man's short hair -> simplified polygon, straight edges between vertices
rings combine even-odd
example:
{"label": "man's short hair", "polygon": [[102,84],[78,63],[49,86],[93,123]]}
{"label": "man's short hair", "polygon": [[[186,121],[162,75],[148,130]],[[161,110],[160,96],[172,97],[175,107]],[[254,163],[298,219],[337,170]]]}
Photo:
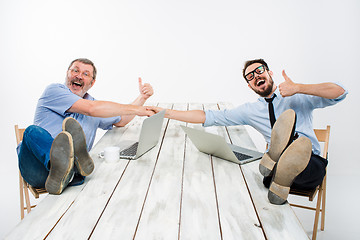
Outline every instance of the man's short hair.
{"label": "man's short hair", "polygon": [[93,62],[90,60],[86,58],[79,58],[74,60],[70,63],[70,64],[68,68],[68,70],[69,70],[73,63],[78,61],[79,62],[90,65],[93,67],[93,79],[97,79],[96,78],[97,71],[95,66]]}
{"label": "man's short hair", "polygon": [[264,65],[266,70],[269,70],[267,63],[262,59],[255,59],[253,60],[249,60],[245,62],[243,70],[243,76],[245,79],[246,80],[245,76],[245,72],[247,68],[248,67],[253,64],[255,63],[259,63],[263,65]]}

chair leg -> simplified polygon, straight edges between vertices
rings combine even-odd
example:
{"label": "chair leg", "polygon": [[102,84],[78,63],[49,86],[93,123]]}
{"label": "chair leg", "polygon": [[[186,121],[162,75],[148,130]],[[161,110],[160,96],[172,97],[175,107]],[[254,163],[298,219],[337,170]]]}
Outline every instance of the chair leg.
{"label": "chair leg", "polygon": [[320,212],[322,193],[322,187],[319,188],[319,189],[317,202],[316,207],[315,217],[313,231],[312,240],[316,240],[318,227],[318,224]]}
{"label": "chair leg", "polygon": [[321,217],[321,231],[324,231],[325,223],[325,210],[326,194],[326,175],[325,175],[322,186],[323,186],[322,193],[322,200]]}
{"label": "chair leg", "polygon": [[23,184],[24,186],[23,180],[20,174],[19,175],[19,180],[20,196],[20,205],[21,221],[24,217],[24,188]]}
{"label": "chair leg", "polygon": [[29,197],[29,193],[28,189],[27,184],[24,179],[23,182],[24,190],[26,205],[27,213],[30,213],[31,209],[30,199]]}

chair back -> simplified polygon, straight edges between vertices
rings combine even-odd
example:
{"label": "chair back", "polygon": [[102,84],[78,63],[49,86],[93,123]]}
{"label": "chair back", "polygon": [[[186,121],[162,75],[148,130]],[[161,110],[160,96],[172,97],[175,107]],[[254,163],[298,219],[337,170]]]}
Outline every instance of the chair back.
{"label": "chair back", "polygon": [[323,154],[322,152],[322,157],[327,159],[328,151],[329,142],[330,132],[330,127],[331,126],[327,125],[326,129],[314,129],[314,131],[319,142],[323,142],[324,143]]}
{"label": "chair back", "polygon": [[19,128],[18,125],[15,125],[15,133],[16,137],[17,145],[22,141],[24,132],[25,130],[25,128]]}

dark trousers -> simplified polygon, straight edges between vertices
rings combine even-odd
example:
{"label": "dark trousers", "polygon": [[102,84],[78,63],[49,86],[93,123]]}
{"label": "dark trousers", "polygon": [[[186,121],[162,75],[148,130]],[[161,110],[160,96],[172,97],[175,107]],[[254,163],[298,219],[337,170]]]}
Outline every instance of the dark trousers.
{"label": "dark trousers", "polygon": [[[316,155],[312,153],[310,160],[306,168],[295,178],[293,183],[291,186],[292,189],[305,190],[313,189],[320,184],[321,184],[326,173],[326,167],[328,163],[328,161],[320,156]],[[269,177],[264,177],[263,182],[265,186],[265,187],[269,188],[270,184],[271,184],[272,176],[267,176]]]}

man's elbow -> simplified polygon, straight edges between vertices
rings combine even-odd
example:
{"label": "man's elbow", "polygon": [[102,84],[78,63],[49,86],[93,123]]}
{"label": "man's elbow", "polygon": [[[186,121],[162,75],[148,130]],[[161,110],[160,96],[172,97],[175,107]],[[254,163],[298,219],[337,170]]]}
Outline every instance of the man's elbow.
{"label": "man's elbow", "polygon": [[93,117],[98,117],[96,116],[96,112],[97,112],[95,108],[91,107],[92,108],[87,109],[85,115]]}
{"label": "man's elbow", "polygon": [[91,101],[82,99],[76,102],[70,107],[68,111],[74,113],[95,117],[96,115],[97,109],[95,101]]}
{"label": "man's elbow", "polygon": [[336,85],[335,88],[335,94],[334,92],[335,98],[337,98],[343,95],[346,91],[342,86]]}
{"label": "man's elbow", "polygon": [[345,93],[346,91],[344,88],[340,87],[339,92],[339,96],[337,97],[339,97]]}
{"label": "man's elbow", "polygon": [[88,103],[86,107],[83,108],[83,112],[82,114],[93,117],[97,117],[97,116],[98,109],[95,103],[95,101],[91,101],[91,103]]}
{"label": "man's elbow", "polygon": [[120,122],[113,124],[115,127],[123,127],[127,125],[127,122],[125,122],[121,120],[120,121]]}

